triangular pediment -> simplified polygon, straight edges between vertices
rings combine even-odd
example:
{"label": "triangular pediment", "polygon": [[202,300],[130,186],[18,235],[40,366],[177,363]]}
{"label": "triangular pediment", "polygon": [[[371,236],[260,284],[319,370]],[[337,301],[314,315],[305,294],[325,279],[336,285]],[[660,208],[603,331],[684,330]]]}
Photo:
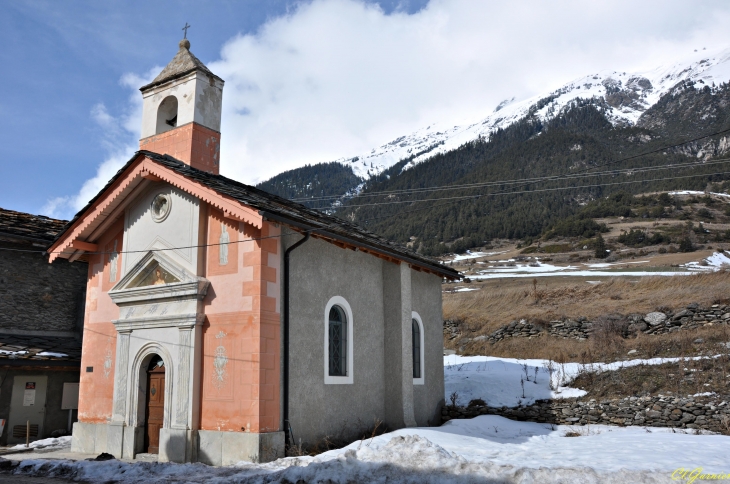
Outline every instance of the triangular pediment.
{"label": "triangular pediment", "polygon": [[166,286],[196,281],[198,277],[190,273],[159,250],[151,250],[139,261],[135,265],[114,287],[110,292],[116,292],[138,288],[158,286]]}
{"label": "triangular pediment", "polygon": [[167,156],[141,150],[129,161],[89,203],[85,208],[81,210],[59,235],[48,250],[50,262],[60,257],[74,261],[85,252],[94,252],[93,246],[104,229],[120,216],[123,216],[123,210],[137,198],[129,196],[136,192],[144,181],[164,182],[224,212],[229,218],[251,224],[256,228],[261,229],[263,225],[263,216],[248,205],[216,191],[197,180],[176,171],[174,165],[192,170],[179,161]]}

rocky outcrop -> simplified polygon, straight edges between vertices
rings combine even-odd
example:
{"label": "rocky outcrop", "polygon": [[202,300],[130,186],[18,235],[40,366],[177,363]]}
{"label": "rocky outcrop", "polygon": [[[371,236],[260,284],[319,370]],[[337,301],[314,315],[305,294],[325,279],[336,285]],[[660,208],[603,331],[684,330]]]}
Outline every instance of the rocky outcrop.
{"label": "rocky outcrop", "polygon": [[629,397],[621,399],[592,400],[586,401],[576,399],[540,400],[531,405],[512,408],[481,406],[455,407],[447,406],[442,408],[442,420],[471,418],[481,415],[497,415],[516,420],[568,425],[581,425],[596,424],[626,426],[667,427],[682,429],[699,429],[730,434],[730,405],[727,397],[691,397],[681,398],[658,395],[659,396]]}

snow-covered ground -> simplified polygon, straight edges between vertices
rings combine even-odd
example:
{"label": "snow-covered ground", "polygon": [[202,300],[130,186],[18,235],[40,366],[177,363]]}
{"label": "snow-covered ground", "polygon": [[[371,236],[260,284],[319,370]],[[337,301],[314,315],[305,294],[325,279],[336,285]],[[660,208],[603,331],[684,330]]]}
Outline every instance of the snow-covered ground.
{"label": "snow-covered ground", "polygon": [[[699,272],[712,272],[730,267],[730,258],[726,252],[716,252],[700,262],[690,262],[675,270],[642,270],[642,265],[651,261],[623,261],[611,263],[593,263],[562,266],[541,262],[537,257],[531,260],[518,262],[514,259],[509,259],[491,264],[487,267],[479,269],[476,274],[467,276],[473,280],[495,279],[508,277],[513,278],[564,276],[592,277],[599,276],[609,277],[624,276],[665,276],[688,275]],[[636,266],[636,270],[627,268],[631,266]]]}
{"label": "snow-covered ground", "polygon": [[730,268],[730,259],[725,252],[716,252],[704,260],[704,264],[696,262],[691,262],[684,265],[684,266],[693,271],[712,272],[724,268]]}
{"label": "snow-covered ground", "polygon": [[670,195],[694,195],[703,196],[708,194],[723,197],[730,197],[730,194],[724,193],[708,192],[698,191],[684,190],[682,191],[674,191],[667,193]]}
{"label": "snow-covered ground", "polygon": [[454,256],[453,261],[455,262],[483,257],[487,257],[489,256],[502,254],[508,251],[484,252],[474,252],[467,250],[465,254],[458,254]]}
{"label": "snow-covered ground", "polygon": [[[577,484],[620,483],[665,483],[690,480],[692,473],[730,473],[730,460],[727,453],[730,437],[718,435],[698,435],[659,428],[596,426],[577,427],[514,421],[488,414],[471,419],[452,420],[440,427],[401,429],[312,457],[290,457],[266,464],[239,463],[235,466],[214,468],[201,464],[164,464],[141,462],[30,459],[22,461],[16,473],[63,477],[92,482],[145,483],[149,482],[264,483],[273,482],[342,483],[376,482],[389,483],[573,483]],[[561,387],[559,395],[549,389],[547,368],[552,368],[552,379],[570,380],[582,370],[601,371],[635,364],[659,364],[670,359],[637,360],[588,366],[572,363],[559,367],[544,360],[518,360],[505,358],[445,356],[446,393],[457,390],[483,398],[493,405],[515,403],[523,390],[518,380],[524,376],[523,364],[527,365],[530,382],[525,381],[526,403],[537,398],[564,396],[574,390]],[[538,367],[537,385],[531,380]],[[578,433],[577,437],[566,437],[567,432]]]}
{"label": "snow-covered ground", "polygon": [[[38,450],[42,449],[45,450],[53,450],[70,448],[71,444],[71,436],[64,436],[56,438],[50,438],[38,440],[29,443],[29,447]],[[21,450],[28,448],[23,444],[19,444],[9,448],[13,450]]]}
{"label": "snow-covered ground", "polygon": [[[218,468],[197,464],[173,464],[77,461],[28,460],[21,462],[20,473],[42,475],[60,475],[90,482],[119,482],[123,483],[160,482],[252,483],[275,482],[339,483],[379,482],[386,483],[570,483],[580,484],[605,483],[665,483],[678,481],[683,468],[690,471],[700,468],[702,473],[728,473],[730,464],[727,454],[730,438],[718,435],[695,435],[687,433],[674,433],[671,429],[603,426],[576,427],[512,421],[498,416],[480,416],[473,419],[452,420],[440,427],[403,429],[370,439],[355,442],[344,448],[311,457],[288,458],[262,465],[241,463],[235,466]],[[567,432],[578,432],[582,436],[566,437]]]}
{"label": "snow-covered ground", "polygon": [[537,359],[518,359],[498,357],[449,355],[444,357],[445,399],[448,403],[454,391],[458,396],[458,405],[467,405],[472,399],[481,398],[487,405],[495,407],[516,407],[520,405],[529,405],[540,399],[571,398],[586,395],[585,391],[569,387],[570,383],[582,372],[601,372],[641,365],[657,365],[691,359],[699,359],[705,357],[636,359],[609,363],[591,363],[587,364],[573,363],[558,364],[549,360]]}

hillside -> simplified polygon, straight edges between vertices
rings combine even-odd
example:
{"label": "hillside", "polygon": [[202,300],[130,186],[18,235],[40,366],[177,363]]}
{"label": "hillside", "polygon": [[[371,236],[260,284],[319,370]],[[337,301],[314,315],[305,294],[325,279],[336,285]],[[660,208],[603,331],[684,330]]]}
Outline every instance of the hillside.
{"label": "hillside", "polygon": [[[523,239],[538,236],[559,221],[572,217],[584,203],[621,191],[629,193],[683,189],[702,190],[728,179],[728,164],[710,162],[730,151],[727,135],[706,138],[665,150],[661,148],[730,128],[730,88],[719,80],[730,79],[730,51],[720,55],[687,61],[639,75],[620,72],[596,74],[577,80],[542,98],[501,105],[476,131],[462,130],[460,135],[443,138],[414,135],[398,141],[412,147],[404,151],[390,151],[407,157],[390,164],[374,155],[366,157],[373,166],[363,171],[357,163],[313,165],[287,172],[258,186],[280,195],[304,201],[311,207],[332,211],[394,240],[412,245],[423,253],[435,255],[457,249],[483,245],[495,238]],[[576,177],[528,181],[536,177],[554,177],[570,174]],[[620,169],[633,171],[603,173]]]}

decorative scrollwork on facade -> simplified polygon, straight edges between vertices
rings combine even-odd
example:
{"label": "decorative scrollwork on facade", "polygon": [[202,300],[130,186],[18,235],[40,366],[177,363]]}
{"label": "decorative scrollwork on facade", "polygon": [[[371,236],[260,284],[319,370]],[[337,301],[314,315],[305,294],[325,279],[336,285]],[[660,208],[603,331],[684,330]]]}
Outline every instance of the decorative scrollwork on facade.
{"label": "decorative scrollwork on facade", "polygon": [[226,335],[224,332],[220,331],[215,337],[219,342],[215,350],[213,364],[214,365],[212,382],[214,387],[219,390],[225,386],[227,379],[227,372],[226,368],[229,360],[227,354],[225,346],[223,345]]}

